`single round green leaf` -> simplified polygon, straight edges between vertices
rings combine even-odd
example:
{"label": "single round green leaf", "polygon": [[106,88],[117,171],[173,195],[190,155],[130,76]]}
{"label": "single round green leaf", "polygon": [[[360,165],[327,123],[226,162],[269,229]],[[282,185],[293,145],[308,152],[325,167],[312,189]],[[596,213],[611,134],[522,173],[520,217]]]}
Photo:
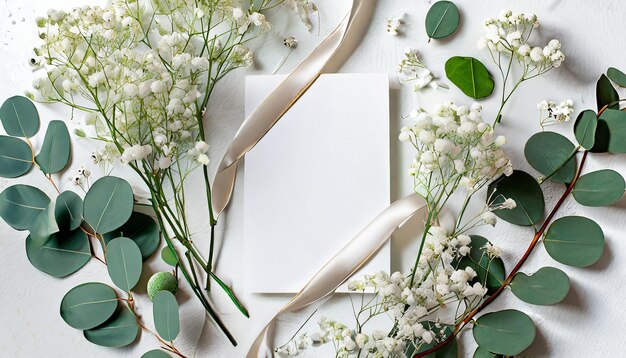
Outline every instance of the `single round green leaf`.
{"label": "single round green leaf", "polygon": [[161,253],[161,257],[163,261],[169,265],[174,266],[178,265],[178,259],[176,255],[169,246],[165,246],[162,250]]}
{"label": "single round green leaf", "polygon": [[156,349],[147,352],[140,357],[143,358],[171,358],[171,356],[164,351],[162,350]]}
{"label": "single round green leaf", "polygon": [[572,193],[577,202],[586,206],[608,206],[614,204],[622,198],[626,189],[626,184],[623,177],[614,170],[605,169],[586,174],[580,177],[573,188]]}
{"label": "single round green leaf", "polygon": [[16,178],[21,176],[28,172],[33,165],[32,152],[29,146],[23,141],[14,137],[0,135],[0,177],[9,178]]}
{"label": "single round green leaf", "polygon": [[90,282],[79,285],[70,290],[63,298],[61,303],[60,312],[61,316],[66,323],[74,328],[84,330],[93,328],[107,321],[114,313],[118,304],[118,299],[114,290],[110,287],[104,284],[95,282]]}
{"label": "single round green leaf", "polygon": [[6,133],[11,136],[30,138],[38,132],[40,121],[37,110],[33,103],[28,98],[21,96],[14,96],[6,100],[0,108],[0,119],[4,128]]}
{"label": "single round green leaf", "polygon": [[121,347],[126,346],[134,342],[139,332],[139,326],[136,318],[132,312],[124,307],[119,310],[105,323],[95,328],[87,330],[83,332],[85,338],[92,343],[102,346],[109,347]]}
{"label": "single round green leaf", "polygon": [[588,218],[577,216],[567,216],[554,221],[547,231],[544,238],[544,245],[549,255],[558,262],[568,265],[578,267],[586,267],[598,261],[604,253],[604,235],[602,230],[598,224]]}
{"label": "single round green leaf", "polygon": [[61,231],[69,231],[77,229],[82,222],[83,205],[83,201],[77,194],[72,191],[64,191],[57,197],[54,212],[55,219],[58,226]]}
{"label": "single round green leaf", "polygon": [[451,58],[446,62],[445,67],[446,74],[449,80],[457,86],[463,93],[472,98],[477,99],[481,99],[487,97],[493,92],[494,86],[494,82],[492,77],[485,66],[477,59],[470,57],[461,57],[457,56]]}
{"label": "single round green leaf", "polygon": [[484,347],[478,346],[475,351],[473,355],[473,358],[505,358],[505,356],[497,354],[490,352],[486,349]]}
{"label": "single round green leaf", "polygon": [[153,303],[153,314],[155,327],[157,332],[162,339],[166,341],[173,341],[178,334],[180,329],[178,304],[173,294],[168,291],[160,291],[155,295]]}
{"label": "single round green leaf", "polygon": [[84,199],[84,219],[96,232],[104,234],[112,231],[120,227],[127,222],[133,211],[133,207],[134,199],[132,189],[129,183],[123,179],[112,176],[106,176],[99,179],[91,186]]}
{"label": "single round green leaf", "polygon": [[607,73],[607,77],[616,84],[621,87],[626,87],[626,74],[625,74],[621,71],[615,68],[612,67],[608,69]]}
{"label": "single round green leaf", "polygon": [[600,116],[598,119],[598,126],[596,132],[596,145],[594,145],[593,151],[596,152],[626,153],[626,112],[615,109],[606,109]]}
{"label": "single round green leaf", "polygon": [[576,147],[565,137],[558,133],[545,131],[537,133],[530,138],[525,145],[524,152],[526,159],[533,168],[553,181],[563,183],[570,183],[575,177],[577,165],[574,155],[576,151]]}
{"label": "single round green leaf", "polygon": [[77,271],[90,261],[91,255],[89,243],[88,239],[85,233],[80,230],[76,230],[70,233],[57,233],[53,235],[41,246],[33,242],[30,236],[26,238],[26,251],[28,259],[34,267],[43,272],[56,277],[64,277]]}
{"label": "single round green leaf", "polygon": [[144,260],[151,256],[157,249],[160,243],[160,234],[158,226],[154,220],[148,215],[136,212],[133,212],[129,220],[123,226],[103,235],[103,237],[105,244],[118,237],[125,237],[129,238],[135,242],[141,251],[142,257]]}
{"label": "single round green leaf", "polygon": [[6,188],[0,195],[0,216],[8,225],[17,230],[26,230],[30,228],[42,212],[48,209],[50,201],[47,195],[37,188],[28,185],[18,184]]}
{"label": "single round green leaf", "polygon": [[108,272],[114,284],[121,289],[127,292],[131,291],[137,283],[141,275],[142,267],[142,258],[140,249],[132,239],[121,237],[110,241],[106,247],[106,259]]}
{"label": "single round green leaf", "polygon": [[619,100],[619,96],[608,77],[605,75],[603,73],[597,82],[596,89],[597,108],[599,112],[601,110],[606,106],[609,105],[608,108],[615,109],[619,109],[619,103],[615,103]]}
{"label": "single round green leaf", "polygon": [[478,318],[473,328],[473,335],[477,343],[484,349],[490,352],[511,356],[518,355],[532,344],[536,335],[536,330],[533,322],[525,313],[515,310],[510,309],[486,314]]}
{"label": "single round green leaf", "polygon": [[458,9],[455,4],[450,1],[439,1],[431,6],[426,16],[425,22],[426,32],[429,38],[438,39],[447,37],[453,34],[459,26],[460,16]]}
{"label": "single round green leaf", "polygon": [[34,244],[41,246],[55,233],[59,232],[59,229],[55,219],[54,212],[55,209],[54,202],[50,202],[45,210],[41,211],[29,229],[30,236]]}
{"label": "single round green leaf", "polygon": [[598,121],[596,113],[592,110],[585,110],[579,114],[576,120],[574,127],[574,131],[576,139],[580,145],[584,148],[589,150],[594,146]]}
{"label": "single round green leaf", "polygon": [[524,226],[531,226],[537,223],[542,217],[545,209],[543,193],[540,186],[532,176],[522,171],[516,170],[509,176],[502,176],[498,179],[489,185],[488,193],[491,197],[495,204],[502,204],[506,198],[512,198],[517,204],[514,209],[495,210],[494,213],[502,219],[513,224]]}
{"label": "single round green leaf", "polygon": [[562,301],[568,294],[570,287],[570,281],[568,276],[562,271],[556,268],[550,267],[543,267],[533,274],[529,276],[521,272],[516,273],[513,279],[509,285],[513,293],[520,299],[525,302],[537,305],[551,305]]}
{"label": "single round green leaf", "polygon": [[500,257],[490,258],[484,246],[490,242],[484,237],[476,235],[470,235],[472,241],[470,247],[470,251],[468,255],[462,258],[457,266],[458,269],[464,269],[469,266],[477,273],[475,280],[488,289],[488,293],[491,294],[497,290],[504,282],[506,274],[504,264]]}
{"label": "single round green leaf", "polygon": [[39,153],[35,158],[35,160],[43,172],[49,174],[57,173],[63,170],[69,161],[70,155],[70,138],[66,124],[62,121],[56,120],[50,122],[47,129],[42,147]]}

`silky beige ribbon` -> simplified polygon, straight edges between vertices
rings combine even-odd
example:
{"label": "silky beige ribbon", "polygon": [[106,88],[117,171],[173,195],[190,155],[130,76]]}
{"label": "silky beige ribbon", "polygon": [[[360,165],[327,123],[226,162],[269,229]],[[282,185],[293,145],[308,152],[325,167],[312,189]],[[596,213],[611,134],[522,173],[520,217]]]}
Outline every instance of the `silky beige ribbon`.
{"label": "silky beige ribbon", "polygon": [[350,12],[339,25],[258,107],[244,122],[236,134],[219,165],[213,184],[212,202],[213,212],[218,216],[226,207],[231,197],[236,176],[238,162],[242,159],[249,150],[253,148],[272,127],[310,87],[322,73],[328,70],[331,65],[331,60],[337,61],[340,48],[350,42],[357,41],[350,36],[358,33],[362,29],[354,23],[359,15],[364,13],[373,8],[376,0],[352,0],[352,7]]}
{"label": "silky beige ribbon", "polygon": [[269,340],[273,333],[278,315],[282,313],[296,311],[316,302],[331,294],[353,274],[365,264],[382,246],[389,238],[394,231],[419,211],[426,206],[425,200],[417,194],[412,194],[395,202],[388,207],[356,236],[341,250],[306,284],[304,288],[289,301],[274,317],[258,335],[248,353],[247,358],[259,358],[272,357],[273,352]]}

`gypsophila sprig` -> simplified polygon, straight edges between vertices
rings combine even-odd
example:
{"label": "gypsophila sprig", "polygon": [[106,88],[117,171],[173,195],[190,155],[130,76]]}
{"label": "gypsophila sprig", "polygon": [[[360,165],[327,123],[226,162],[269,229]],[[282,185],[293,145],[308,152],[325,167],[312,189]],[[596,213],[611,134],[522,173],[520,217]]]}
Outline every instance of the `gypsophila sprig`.
{"label": "gypsophila sprig", "polygon": [[422,62],[417,51],[410,48],[406,48],[403,53],[403,58],[398,65],[397,72],[404,77],[400,80],[406,83],[415,83],[414,90],[417,92],[428,86],[435,89],[440,87],[443,88],[448,88],[448,86],[441,82],[437,81],[430,70]]}
{"label": "gypsophila sprig", "polygon": [[[185,257],[191,270],[196,264],[206,272],[206,284],[202,285],[195,273],[180,265],[183,275],[207,311],[234,344],[234,339],[214,313],[203,289],[210,289],[210,277],[215,280],[244,315],[248,315],[233,293],[213,272],[214,229],[217,222],[212,210],[210,186],[206,166],[210,163],[203,122],[210,98],[218,82],[233,70],[252,65],[255,56],[247,45],[252,40],[268,32],[272,27],[264,12],[281,4],[289,5],[310,29],[309,15],[317,9],[309,0],[263,0],[244,5],[237,1],[163,0],[115,0],[109,5],[76,8],[68,12],[53,10],[36,21],[42,43],[36,49],[31,65],[42,68],[45,75],[33,83],[34,92],[28,96],[47,102],[58,102],[88,113],[82,127],[74,129],[79,137],[96,139],[106,144],[91,156],[106,172],[119,163],[129,165],[143,180],[150,194],[149,203],[160,217],[159,224],[171,249],[173,239],[179,240],[186,250]],[[207,259],[202,258],[195,246],[187,219],[185,201],[185,180],[197,166],[203,169],[211,234]],[[73,181],[81,187],[83,178],[76,176]]]}
{"label": "gypsophila sprig", "polygon": [[[499,68],[503,82],[501,106],[496,120],[500,120],[501,111],[512,94],[521,83],[546,73],[552,69],[560,66],[565,59],[565,55],[561,50],[561,44],[559,40],[553,39],[543,46],[534,45],[531,40],[533,32],[540,25],[537,16],[533,14],[515,13],[510,10],[505,10],[496,18],[490,18],[485,21],[485,35],[478,40],[478,49],[489,49],[492,60]],[[512,73],[514,69],[512,65],[514,60],[520,69],[521,73],[516,79]],[[513,83],[512,90],[507,91],[507,83],[510,79]]]}
{"label": "gypsophila sprig", "polygon": [[570,117],[573,112],[573,101],[570,99],[562,102],[557,104],[557,103],[551,100],[545,100],[539,103],[537,107],[540,113],[540,126],[543,128],[551,125],[558,124],[569,121],[571,119]]}

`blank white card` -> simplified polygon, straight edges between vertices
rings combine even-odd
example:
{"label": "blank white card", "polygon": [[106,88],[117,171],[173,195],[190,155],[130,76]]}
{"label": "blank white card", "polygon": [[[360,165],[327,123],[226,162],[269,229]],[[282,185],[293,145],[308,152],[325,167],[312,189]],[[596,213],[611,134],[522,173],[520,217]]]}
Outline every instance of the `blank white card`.
{"label": "blank white card", "polygon": [[[320,77],[313,85],[246,156],[244,179],[244,282],[246,291],[253,293],[297,293],[319,269],[339,251],[389,204],[390,191],[389,148],[389,94],[388,77],[384,74],[328,74]],[[281,76],[250,76],[246,78],[245,107],[247,117],[285,77]],[[374,258],[356,275],[390,270],[390,247],[386,244]]]}

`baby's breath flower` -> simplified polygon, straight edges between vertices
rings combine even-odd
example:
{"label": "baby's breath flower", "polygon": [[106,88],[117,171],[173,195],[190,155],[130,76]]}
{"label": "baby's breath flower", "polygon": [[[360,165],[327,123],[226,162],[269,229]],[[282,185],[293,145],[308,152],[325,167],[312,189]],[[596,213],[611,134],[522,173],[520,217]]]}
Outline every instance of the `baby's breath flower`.
{"label": "baby's breath flower", "polygon": [[430,70],[423,64],[418,55],[418,52],[410,48],[404,49],[404,57],[398,65],[398,72],[404,76],[403,82],[411,82],[415,83],[415,92],[417,92],[428,85],[432,88],[439,88],[437,87],[448,88],[445,84],[436,81]]}
{"label": "baby's breath flower", "polygon": [[545,100],[539,103],[537,107],[540,112],[540,124],[542,128],[547,126],[561,123],[569,121],[573,112],[573,102],[570,98],[558,104],[551,100]]}

